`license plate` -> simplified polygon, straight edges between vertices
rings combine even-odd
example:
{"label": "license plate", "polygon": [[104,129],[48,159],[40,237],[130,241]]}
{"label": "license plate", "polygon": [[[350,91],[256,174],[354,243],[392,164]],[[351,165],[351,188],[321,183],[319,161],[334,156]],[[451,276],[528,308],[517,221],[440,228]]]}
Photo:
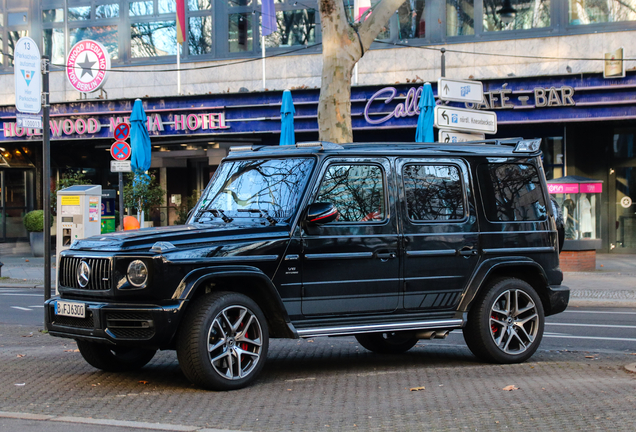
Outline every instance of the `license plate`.
{"label": "license plate", "polygon": [[85,318],[86,312],[85,304],[83,303],[60,301],[58,300],[56,303],[56,315],[63,316],[75,317],[80,318]]}

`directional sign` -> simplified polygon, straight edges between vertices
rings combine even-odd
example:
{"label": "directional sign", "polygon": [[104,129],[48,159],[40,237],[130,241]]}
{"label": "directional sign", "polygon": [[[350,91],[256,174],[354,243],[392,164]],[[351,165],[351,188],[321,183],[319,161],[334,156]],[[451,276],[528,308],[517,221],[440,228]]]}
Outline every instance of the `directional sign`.
{"label": "directional sign", "polygon": [[40,50],[34,40],[28,37],[22,37],[17,42],[13,53],[14,59],[15,99],[16,108],[19,112],[37,114],[41,111],[41,80],[42,82]]}
{"label": "directional sign", "polygon": [[121,141],[116,141],[111,147],[110,152],[112,157],[117,161],[123,161],[129,158],[131,154],[131,150],[130,146],[127,142]]}
{"label": "directional sign", "polygon": [[479,134],[465,133],[457,132],[449,130],[439,130],[438,137],[438,142],[443,143],[456,143],[473,141],[482,140],[485,138],[485,134]]}
{"label": "directional sign", "polygon": [[111,167],[111,172],[130,172],[132,171],[131,166],[131,161],[127,160],[123,160],[125,161],[110,161]]}
{"label": "directional sign", "polygon": [[439,129],[449,129],[463,131],[493,134],[497,133],[497,118],[495,112],[487,111],[465,109],[443,106],[436,106],[434,112],[435,127]]}
{"label": "directional sign", "polygon": [[463,102],[481,103],[483,99],[483,87],[482,83],[478,81],[460,80],[453,80],[445,78],[439,78],[437,87],[438,95],[441,100],[446,100],[450,101]]}
{"label": "directional sign", "polygon": [[122,141],[126,140],[129,136],[130,132],[130,126],[126,123],[120,123],[118,124],[117,124],[114,130],[114,138],[118,141]]}

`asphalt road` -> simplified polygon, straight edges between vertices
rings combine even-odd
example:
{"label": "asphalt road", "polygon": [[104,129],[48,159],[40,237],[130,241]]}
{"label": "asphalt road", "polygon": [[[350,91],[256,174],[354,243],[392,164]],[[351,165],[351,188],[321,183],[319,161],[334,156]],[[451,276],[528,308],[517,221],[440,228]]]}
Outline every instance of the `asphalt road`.
{"label": "asphalt road", "polygon": [[[544,337],[540,349],[554,350],[590,351],[608,353],[626,353],[636,352],[636,308],[570,307],[563,313],[547,318]],[[0,324],[10,324],[28,326],[43,326],[43,293],[40,289],[0,288]],[[461,331],[454,331],[444,340],[420,341],[420,344],[438,344],[465,345]]]}

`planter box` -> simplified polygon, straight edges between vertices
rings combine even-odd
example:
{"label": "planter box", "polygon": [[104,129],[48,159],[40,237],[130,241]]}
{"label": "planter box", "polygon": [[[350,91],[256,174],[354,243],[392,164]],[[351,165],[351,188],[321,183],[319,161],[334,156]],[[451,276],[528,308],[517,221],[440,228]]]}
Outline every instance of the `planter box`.
{"label": "planter box", "polygon": [[34,257],[44,257],[44,232],[29,232],[31,251]]}

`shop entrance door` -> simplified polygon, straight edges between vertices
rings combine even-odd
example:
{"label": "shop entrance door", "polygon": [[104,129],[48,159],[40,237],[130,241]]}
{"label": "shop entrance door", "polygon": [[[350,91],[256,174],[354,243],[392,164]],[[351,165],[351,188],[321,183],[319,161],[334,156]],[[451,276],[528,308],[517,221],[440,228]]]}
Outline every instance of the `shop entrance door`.
{"label": "shop entrance door", "polygon": [[0,242],[23,240],[27,238],[28,234],[23,224],[22,218],[27,211],[32,208],[32,199],[30,191],[32,190],[33,176],[32,170],[14,169],[0,170],[0,214],[1,218],[0,229]]}
{"label": "shop entrance door", "polygon": [[626,133],[619,133],[614,135],[614,160],[609,172],[609,204],[610,221],[614,221],[614,226],[609,226],[610,252],[615,253],[636,253],[636,139],[636,131],[630,131]]}

